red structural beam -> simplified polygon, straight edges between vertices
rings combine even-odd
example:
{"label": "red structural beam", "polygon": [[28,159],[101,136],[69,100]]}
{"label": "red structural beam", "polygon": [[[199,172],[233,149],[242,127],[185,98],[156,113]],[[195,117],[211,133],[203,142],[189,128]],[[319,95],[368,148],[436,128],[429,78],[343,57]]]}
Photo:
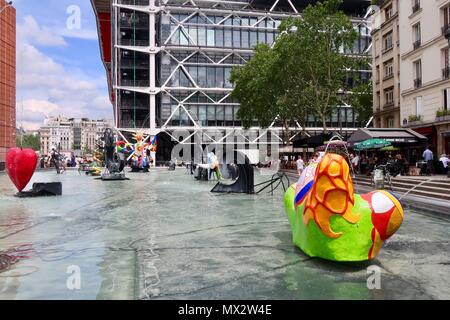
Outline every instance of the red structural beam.
{"label": "red structural beam", "polygon": [[99,37],[99,43],[101,55],[102,60],[106,70],[107,76],[110,99],[113,104],[115,100],[114,93],[112,89],[111,59],[112,46],[111,31],[111,20],[110,1],[100,0],[91,0],[92,5],[96,16],[98,33]]}

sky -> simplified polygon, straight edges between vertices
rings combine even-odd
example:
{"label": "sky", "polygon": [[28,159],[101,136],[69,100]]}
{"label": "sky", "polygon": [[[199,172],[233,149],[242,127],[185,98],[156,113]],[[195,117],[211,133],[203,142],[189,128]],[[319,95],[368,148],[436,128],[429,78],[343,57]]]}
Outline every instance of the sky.
{"label": "sky", "polygon": [[37,130],[43,123],[45,116],[87,117],[92,119],[113,118],[112,107],[108,97],[107,79],[104,67],[101,60],[95,16],[89,0],[15,0],[13,4],[17,12],[17,127],[23,126],[26,130]]}

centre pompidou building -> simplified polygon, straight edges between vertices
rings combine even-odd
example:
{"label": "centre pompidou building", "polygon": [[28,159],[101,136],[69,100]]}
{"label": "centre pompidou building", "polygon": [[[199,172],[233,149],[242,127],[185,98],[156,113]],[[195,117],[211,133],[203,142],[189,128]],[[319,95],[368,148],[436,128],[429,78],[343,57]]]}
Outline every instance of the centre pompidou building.
{"label": "centre pompidou building", "polygon": [[[231,69],[235,66],[245,64],[252,56],[252,48],[258,43],[273,44],[278,34],[278,26],[284,18],[301,15],[301,10],[307,5],[317,1],[299,0],[91,0],[97,17],[101,52],[108,75],[110,98],[113,105],[116,128],[124,134],[139,130],[158,137],[159,147],[173,131],[181,128],[195,134],[208,132],[243,129],[241,122],[237,117],[239,102],[230,97],[233,87],[229,80]],[[371,1],[357,0],[346,0],[342,8],[352,18],[354,25],[360,36],[352,48],[346,49],[345,54],[370,55],[370,27],[364,16]],[[359,126],[351,106],[343,105],[329,119],[328,127],[345,135],[349,134]],[[322,123],[312,115],[308,120],[307,132],[315,134],[322,132]],[[256,122],[252,129],[258,138],[264,131],[278,130],[275,120],[270,128],[261,129]],[[370,68],[358,71],[358,77],[369,80]],[[351,84],[354,80],[353,75],[344,80]],[[218,143],[208,134],[208,139]],[[300,130],[294,123],[293,130]],[[259,141],[247,139],[254,144]]]}

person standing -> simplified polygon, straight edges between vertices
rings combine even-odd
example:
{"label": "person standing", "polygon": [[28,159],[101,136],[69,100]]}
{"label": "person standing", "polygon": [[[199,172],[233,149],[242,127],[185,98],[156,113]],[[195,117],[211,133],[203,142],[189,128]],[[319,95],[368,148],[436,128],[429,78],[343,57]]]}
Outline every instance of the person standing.
{"label": "person standing", "polygon": [[447,174],[449,170],[449,165],[450,161],[449,157],[445,154],[441,155],[441,156],[439,160],[442,164],[444,169],[444,174]]}
{"label": "person standing", "polygon": [[431,174],[431,172],[432,162],[434,158],[433,153],[429,148],[428,145],[425,151],[424,151],[422,156],[423,158],[426,163],[426,175],[430,176]]}
{"label": "person standing", "polygon": [[358,168],[360,159],[359,155],[357,155],[353,157],[351,161],[353,169],[356,172],[358,172],[359,166]]}
{"label": "person standing", "polygon": [[298,158],[296,162],[297,167],[297,171],[299,175],[299,177],[302,173],[304,169],[304,162],[301,156],[298,156]]}
{"label": "person standing", "polygon": [[58,174],[62,173],[61,172],[61,170],[60,165],[62,164],[60,160],[61,160],[61,156],[59,152],[57,151],[56,147],[52,146],[50,152],[49,162],[49,166],[52,165],[54,166]]}

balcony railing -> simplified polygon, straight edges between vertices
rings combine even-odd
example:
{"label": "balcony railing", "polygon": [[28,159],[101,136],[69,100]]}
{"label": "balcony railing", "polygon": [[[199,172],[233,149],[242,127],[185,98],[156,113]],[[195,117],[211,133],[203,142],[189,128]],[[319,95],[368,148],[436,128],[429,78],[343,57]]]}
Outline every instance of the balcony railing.
{"label": "balcony railing", "polygon": [[445,35],[447,31],[448,29],[449,31],[450,25],[445,25],[441,28],[442,34],[443,35]]}
{"label": "balcony railing", "polygon": [[122,102],[121,106],[121,110],[127,110],[140,109],[142,110],[149,109],[149,104],[145,104],[139,103],[135,105],[134,105],[131,103],[126,102]]}
{"label": "balcony railing", "polygon": [[386,102],[388,103],[384,104],[383,109],[386,109],[394,106],[394,104],[395,106],[394,101],[390,101],[392,102]]}
{"label": "balcony railing", "polygon": [[384,76],[383,81],[388,80],[394,77],[394,73],[390,73],[392,74],[388,74]]}
{"label": "balcony railing", "polygon": [[388,52],[393,49],[393,45],[391,45],[387,47],[382,50],[382,54],[384,54]]}
{"label": "balcony railing", "polygon": [[149,21],[146,19],[145,19],[134,21],[130,18],[131,19],[123,18],[125,19],[120,19],[120,27],[127,28],[135,28],[148,29],[149,27]]}
{"label": "balcony railing", "polygon": [[442,75],[443,79],[449,79],[450,77],[450,67],[445,67],[447,68],[442,69]]}
{"label": "balcony railing", "polygon": [[416,88],[416,89],[421,87],[422,85],[422,78],[416,78],[414,81],[414,88]]}
{"label": "balcony railing", "polygon": [[414,50],[418,49],[421,45],[421,40],[418,40],[414,42],[413,45]]}
{"label": "balcony railing", "polygon": [[136,87],[148,87],[149,85],[149,80],[132,80],[122,79],[120,82],[121,86]]}
{"label": "balcony railing", "polygon": [[419,11],[421,7],[420,8],[420,3],[415,3],[412,8],[412,12],[415,13]]}
{"label": "balcony railing", "polygon": [[129,5],[143,6],[147,6],[149,5],[149,1],[147,0],[118,0],[118,4]]}
{"label": "balcony railing", "polygon": [[125,39],[121,39],[120,41],[120,45],[129,46],[148,46],[149,44],[149,40],[141,40]]}
{"label": "balcony railing", "polygon": [[122,127],[127,128],[132,128],[136,127],[137,128],[144,128],[149,127],[149,120],[135,120],[137,121],[129,120],[121,120],[120,122]]}
{"label": "balcony railing", "polygon": [[146,60],[138,60],[138,61],[122,59],[120,62],[120,66],[123,68],[134,68],[134,67],[138,68],[142,68],[146,69],[149,68],[149,63],[148,58],[146,62]]}

